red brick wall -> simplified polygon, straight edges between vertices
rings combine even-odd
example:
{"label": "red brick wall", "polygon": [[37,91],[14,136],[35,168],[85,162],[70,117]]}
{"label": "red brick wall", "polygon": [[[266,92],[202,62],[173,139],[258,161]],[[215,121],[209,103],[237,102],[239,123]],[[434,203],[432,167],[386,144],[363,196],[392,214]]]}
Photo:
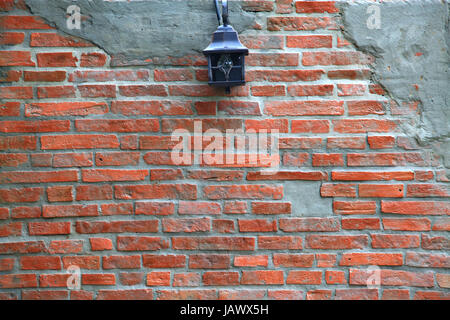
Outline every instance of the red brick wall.
{"label": "red brick wall", "polygon": [[[327,1],[247,1],[247,10],[261,11],[255,30],[240,38],[250,49],[246,86],[232,89],[231,97],[207,85],[205,59],[200,56],[167,59],[163,65],[109,68],[110,56],[86,41],[65,36],[12,0],[1,0],[0,5],[1,82],[0,93],[0,299],[172,299],[177,298],[208,299],[406,299],[449,298],[449,247],[450,211],[448,182],[438,160],[428,148],[418,146],[400,130],[400,123],[415,122],[419,113],[417,105],[395,106],[376,83],[369,81],[372,58],[356,50],[341,35],[335,3]],[[177,166],[172,163],[170,133],[178,128],[192,129],[194,120],[201,120],[203,127],[219,129],[278,129],[280,133],[280,169],[275,175],[261,175],[259,165],[249,164]],[[312,217],[296,214],[296,208],[284,197],[287,179],[299,186],[309,180],[321,183],[320,196],[332,200],[331,214]],[[81,268],[81,290],[69,290],[66,284],[71,264]],[[367,288],[367,279],[376,272],[372,266],[380,267],[381,287]]]}

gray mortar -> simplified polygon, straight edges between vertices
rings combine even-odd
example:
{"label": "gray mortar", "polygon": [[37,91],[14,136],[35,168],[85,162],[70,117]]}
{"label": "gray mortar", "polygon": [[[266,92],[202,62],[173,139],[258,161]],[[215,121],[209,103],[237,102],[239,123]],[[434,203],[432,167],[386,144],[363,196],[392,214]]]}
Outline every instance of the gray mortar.
{"label": "gray mortar", "polygon": [[[353,43],[356,48],[376,57],[376,61],[373,65],[373,80],[384,88],[388,95],[400,105],[404,102],[420,101],[420,120],[414,125],[402,123],[402,128],[407,135],[415,138],[420,145],[432,145],[435,153],[443,157],[445,167],[450,168],[450,99],[449,46],[450,42],[449,21],[449,0],[417,0],[403,1],[395,0],[378,4],[381,14],[381,28],[372,30],[368,28],[366,22],[369,16],[366,8],[375,4],[367,1],[358,1],[354,2],[344,1],[337,2],[342,14],[343,31],[347,40]],[[422,53],[416,57],[416,53]],[[417,91],[415,85],[419,86]]]}
{"label": "gray mortar", "polygon": [[[149,64],[148,59],[159,57],[183,57],[187,55],[198,54],[210,43],[212,35],[218,25],[213,0],[151,0],[124,2],[112,2],[101,0],[25,0],[31,12],[40,16],[58,29],[70,35],[76,36],[90,41],[103,49],[112,56],[111,66]],[[257,14],[243,11],[241,1],[229,1],[230,22],[237,31],[241,32],[251,27],[254,23]],[[67,8],[74,4],[80,7],[82,19],[80,30],[67,28]]]}

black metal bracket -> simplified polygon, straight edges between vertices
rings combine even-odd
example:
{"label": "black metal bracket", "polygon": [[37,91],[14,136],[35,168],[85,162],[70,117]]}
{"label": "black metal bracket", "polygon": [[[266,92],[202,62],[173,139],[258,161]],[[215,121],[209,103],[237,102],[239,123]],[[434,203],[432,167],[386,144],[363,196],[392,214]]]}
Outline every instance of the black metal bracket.
{"label": "black metal bracket", "polygon": [[225,26],[229,25],[228,24],[228,0],[222,0],[222,14],[220,14],[219,3],[219,1],[218,0],[214,0],[214,2],[216,10],[217,18],[220,26],[222,24]]}

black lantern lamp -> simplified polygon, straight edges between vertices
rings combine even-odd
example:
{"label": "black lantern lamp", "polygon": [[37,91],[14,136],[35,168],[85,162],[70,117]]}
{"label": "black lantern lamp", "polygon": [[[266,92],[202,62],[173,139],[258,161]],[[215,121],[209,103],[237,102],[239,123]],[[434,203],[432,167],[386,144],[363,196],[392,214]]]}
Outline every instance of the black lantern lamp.
{"label": "black lantern lamp", "polygon": [[226,93],[230,93],[230,87],[245,84],[245,57],[250,52],[247,48],[243,46],[238,37],[237,33],[232,26],[228,25],[228,0],[222,0],[222,25],[219,9],[219,5],[218,0],[214,0],[219,25],[218,29],[214,32],[212,42],[203,52],[208,60],[208,67],[209,85],[224,87],[226,88]]}

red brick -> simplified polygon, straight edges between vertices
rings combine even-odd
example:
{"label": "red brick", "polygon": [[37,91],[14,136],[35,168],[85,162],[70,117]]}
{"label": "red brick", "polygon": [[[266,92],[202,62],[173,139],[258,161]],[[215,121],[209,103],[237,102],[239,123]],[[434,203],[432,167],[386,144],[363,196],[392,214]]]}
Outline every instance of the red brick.
{"label": "red brick", "polygon": [[320,271],[300,271],[294,270],[296,271],[289,271],[289,272],[286,279],[286,284],[293,284],[312,285],[316,285],[321,284],[322,272]]}
{"label": "red brick", "polygon": [[[424,287],[434,287],[434,277],[432,272],[425,273],[421,273],[411,272],[399,270],[389,270],[383,269],[379,271],[380,273],[381,286],[401,286]],[[370,281],[369,277],[372,275],[373,271],[362,270],[354,269],[350,269],[349,274],[349,283],[352,285],[366,285],[367,281]]]}
{"label": "red brick", "polygon": [[324,72],[323,70],[251,70],[246,72],[247,81],[252,82],[266,81],[275,82],[286,82],[309,81],[316,81],[321,79]]}
{"label": "red brick", "polygon": [[61,258],[54,256],[25,256],[20,258],[20,269],[23,270],[61,270]]}
{"label": "red brick", "polygon": [[381,201],[381,211],[384,213],[390,213],[406,215],[446,215],[450,214],[450,204],[445,202],[423,201],[405,201],[399,202],[385,201]]}
{"label": "red brick", "polygon": [[246,251],[255,249],[255,239],[248,237],[203,237],[199,238],[189,237],[173,237],[172,240],[172,245],[173,249],[178,250],[246,250]]}
{"label": "red brick", "polygon": [[101,67],[105,65],[106,63],[107,57],[105,54],[96,52],[93,52],[89,53],[82,53],[81,56],[80,67]]}
{"label": "red brick", "polygon": [[158,220],[136,221],[76,221],[76,231],[83,234],[106,233],[121,233],[125,232],[142,233],[153,233],[158,231]]}
{"label": "red brick", "polygon": [[101,185],[97,186],[91,185],[87,185],[89,186],[77,186],[76,189],[76,200],[78,201],[107,200],[112,200],[113,196],[113,191],[112,186],[108,185]]}
{"label": "red brick", "polygon": [[339,220],[336,218],[287,218],[283,219],[279,219],[279,227],[281,231],[288,232],[332,232],[340,230],[339,225]]}
{"label": "red brick", "polygon": [[98,210],[97,205],[80,205],[76,204],[74,205],[47,205],[43,206],[43,217],[47,218],[66,217],[91,216],[98,216]]}
{"label": "red brick", "polygon": [[325,279],[327,284],[346,284],[347,282],[346,278],[345,273],[344,271],[340,271],[328,270],[325,273]]}
{"label": "red brick", "polygon": [[91,250],[94,251],[99,251],[112,250],[113,248],[112,240],[111,239],[103,238],[89,238],[90,242]]}
{"label": "red brick", "polygon": [[166,89],[164,85],[130,85],[126,86],[119,86],[119,91],[122,96],[130,97],[143,96],[166,96],[168,95]]}
{"label": "red brick", "polygon": [[414,173],[410,171],[398,171],[376,172],[366,172],[368,171],[360,172],[351,172],[337,171],[332,171],[332,180],[353,181],[359,181],[357,180],[364,181],[368,180],[383,181],[394,180],[403,181],[414,180]]}
{"label": "red brick", "polygon": [[174,275],[173,285],[174,287],[181,286],[191,286],[195,287],[200,286],[200,283],[201,279],[200,274],[190,272],[192,273],[178,273]]}
{"label": "red brick", "polygon": [[268,265],[268,257],[267,255],[249,256],[251,255],[247,256],[235,256],[234,259],[234,266],[239,267],[259,267],[259,266],[263,267],[267,267]]}
{"label": "red brick", "polygon": [[101,274],[83,274],[82,277],[81,284],[84,285],[97,285],[101,286],[108,285],[115,285],[116,283],[115,278],[115,274],[111,274],[103,273]]}
{"label": "red brick", "polygon": [[355,51],[351,51],[331,52],[325,51],[323,52],[304,52],[303,55],[302,62],[304,66],[330,65],[335,65],[339,66],[344,65],[360,64],[364,65],[372,62],[373,58],[362,53]]}
{"label": "red brick", "polygon": [[363,230],[367,229],[374,230],[379,230],[380,228],[380,220],[377,218],[345,218],[347,219],[342,219],[342,229],[351,230]]}
{"label": "red brick", "polygon": [[359,184],[359,197],[388,197],[399,198],[403,197],[404,191],[403,185],[391,185],[371,184]]}
{"label": "red brick", "polygon": [[150,289],[136,289],[134,290],[99,290],[96,299],[99,300],[153,300],[153,291]]}
{"label": "red brick", "polygon": [[212,271],[208,271],[203,273],[202,282],[205,286],[222,286],[239,285],[239,273],[237,272],[228,272]]}
{"label": "red brick", "polygon": [[130,200],[131,199],[171,199],[192,200],[196,200],[197,196],[197,186],[189,184],[162,184],[160,185],[157,184],[153,185],[133,185],[125,186],[123,185],[119,186],[115,185],[115,198],[118,199]]}
{"label": "red brick", "polygon": [[72,186],[52,186],[47,188],[47,198],[49,202],[56,202],[63,201],[61,202],[68,201],[73,201],[74,199],[72,188]]}
{"label": "red brick", "polygon": [[122,251],[156,251],[162,249],[167,249],[169,246],[169,241],[162,239],[158,237],[149,237],[141,236],[143,237],[129,236],[117,236],[117,250]]}
{"label": "red brick", "polygon": [[450,197],[450,193],[449,189],[446,185],[432,184],[409,184],[407,187],[407,197]]}
{"label": "red brick", "polygon": [[104,269],[139,269],[141,266],[141,259],[139,255],[130,256],[128,255],[126,256],[103,256],[102,261],[103,270]]}
{"label": "red brick", "polygon": [[296,12],[299,13],[326,13],[324,12],[331,13],[338,13],[339,11],[337,7],[335,6],[335,2],[333,1],[297,1],[295,2]]}
{"label": "red brick", "polygon": [[69,149],[82,149],[105,148],[117,148],[119,144],[117,137],[113,135],[66,135],[64,136],[45,136],[41,137],[41,141],[42,149],[46,150]]}
{"label": "red brick", "polygon": [[25,105],[25,116],[29,117],[40,116],[82,116],[100,114],[105,114],[107,111],[107,105],[103,102],[59,102],[55,103],[31,103]]}
{"label": "red brick", "polygon": [[322,197],[356,197],[356,185],[354,184],[333,184],[323,183],[320,189],[320,193]]}
{"label": "red brick", "polygon": [[0,189],[0,202],[3,203],[28,202],[37,202],[40,198],[43,193],[43,188],[13,188],[11,189]]}
{"label": "red brick", "polygon": [[52,98],[74,98],[75,96],[75,88],[72,86],[55,86],[51,87],[38,87],[37,90],[37,96],[39,99]]}
{"label": "red brick", "polygon": [[33,97],[32,87],[0,87],[0,98],[5,99],[32,99]]}
{"label": "red brick", "polygon": [[[35,61],[34,63],[31,59],[31,55],[29,51],[0,51],[0,66],[2,67],[15,66],[35,66]],[[2,18],[6,18],[3,16],[1,17],[0,18],[0,26],[2,22]]]}
{"label": "red brick", "polygon": [[8,136],[6,137],[0,137],[0,150],[34,150],[36,149],[37,139],[35,136]]}
{"label": "red brick", "polygon": [[350,235],[346,236],[342,235],[307,235],[306,240],[308,248],[317,249],[362,249],[366,247],[368,243],[368,239],[367,235]]}
{"label": "red brick", "polygon": [[278,254],[274,254],[273,257],[273,262],[274,266],[278,267],[297,268],[308,268],[313,266],[314,260],[314,255],[312,254],[284,254],[280,253]]}
{"label": "red brick", "polygon": [[35,274],[3,274],[5,275],[0,275],[0,288],[4,289],[17,288],[29,288],[38,287],[37,278]]}
{"label": "red brick", "polygon": [[30,222],[29,224],[28,222],[28,227],[29,235],[61,235],[70,234],[71,230],[71,223],[69,222]]}
{"label": "red brick", "polygon": [[59,34],[53,33],[32,33],[30,37],[30,46],[33,47],[89,47],[94,45],[89,43],[84,40],[69,36],[64,36]]}
{"label": "red brick", "polygon": [[246,285],[280,285],[284,284],[284,271],[266,270],[257,270],[255,271],[242,271],[241,284]]}
{"label": "red brick", "polygon": [[79,84],[78,89],[82,97],[92,98],[96,98],[101,97],[106,98],[110,97],[111,98],[115,98],[116,96],[116,86],[114,85],[80,85]]}
{"label": "red brick", "polygon": [[431,221],[426,218],[399,218],[401,219],[393,218],[383,218],[383,225],[385,230],[409,231],[431,231]]}
{"label": "red brick", "polygon": [[83,240],[54,240],[50,242],[49,251],[50,253],[55,254],[74,254],[81,253],[83,250]]}
{"label": "red brick", "polygon": [[[146,283],[147,286],[170,286],[170,272],[152,272],[147,274]],[[175,278],[174,281],[175,283]]]}
{"label": "red brick", "polygon": [[24,33],[22,32],[2,32],[0,35],[0,45],[17,45],[23,43],[24,39]]}
{"label": "red brick", "polygon": [[381,115],[385,114],[385,110],[382,102],[378,101],[347,101],[348,110],[348,114],[351,115],[368,115],[372,114]]}
{"label": "red brick", "polygon": [[413,235],[391,234],[372,234],[372,247],[375,248],[415,248],[419,247],[420,239],[418,235]]}
{"label": "red brick", "polygon": [[302,243],[302,238],[297,236],[258,236],[258,249],[279,250],[297,250],[303,248]]}
{"label": "red brick", "polygon": [[330,125],[328,120],[292,120],[292,124],[291,131],[293,133],[328,133],[330,129]]}
{"label": "red brick", "polygon": [[343,253],[340,260],[339,265],[342,266],[368,265],[391,266],[399,266],[403,265],[403,254],[399,253],[362,253],[357,252],[353,253]]}
{"label": "red brick", "polygon": [[345,120],[333,120],[334,131],[340,133],[356,133],[379,132],[391,132],[395,130],[397,126],[395,122],[390,120],[360,119],[349,119]]}
{"label": "red brick", "polygon": [[175,205],[173,203],[167,202],[137,202],[136,205],[136,215],[162,215],[162,216],[175,214],[174,213],[175,209]]}
{"label": "red brick", "polygon": [[[344,112],[343,101],[318,101],[310,100],[308,101],[271,101],[265,103],[265,113],[270,115],[277,116],[300,116],[323,115],[342,115]],[[304,120],[296,120],[299,121],[306,121]],[[318,121],[324,121],[322,120],[315,120]]]}
{"label": "red brick", "polygon": [[163,219],[162,222],[163,231],[166,232],[206,232],[210,231],[211,227],[211,223],[209,218],[192,218],[182,219],[179,218],[175,219]]}
{"label": "red brick", "polygon": [[267,29],[271,31],[288,31],[307,30],[328,29],[332,30],[336,28],[336,23],[333,18],[329,17],[269,17],[267,20]]}

